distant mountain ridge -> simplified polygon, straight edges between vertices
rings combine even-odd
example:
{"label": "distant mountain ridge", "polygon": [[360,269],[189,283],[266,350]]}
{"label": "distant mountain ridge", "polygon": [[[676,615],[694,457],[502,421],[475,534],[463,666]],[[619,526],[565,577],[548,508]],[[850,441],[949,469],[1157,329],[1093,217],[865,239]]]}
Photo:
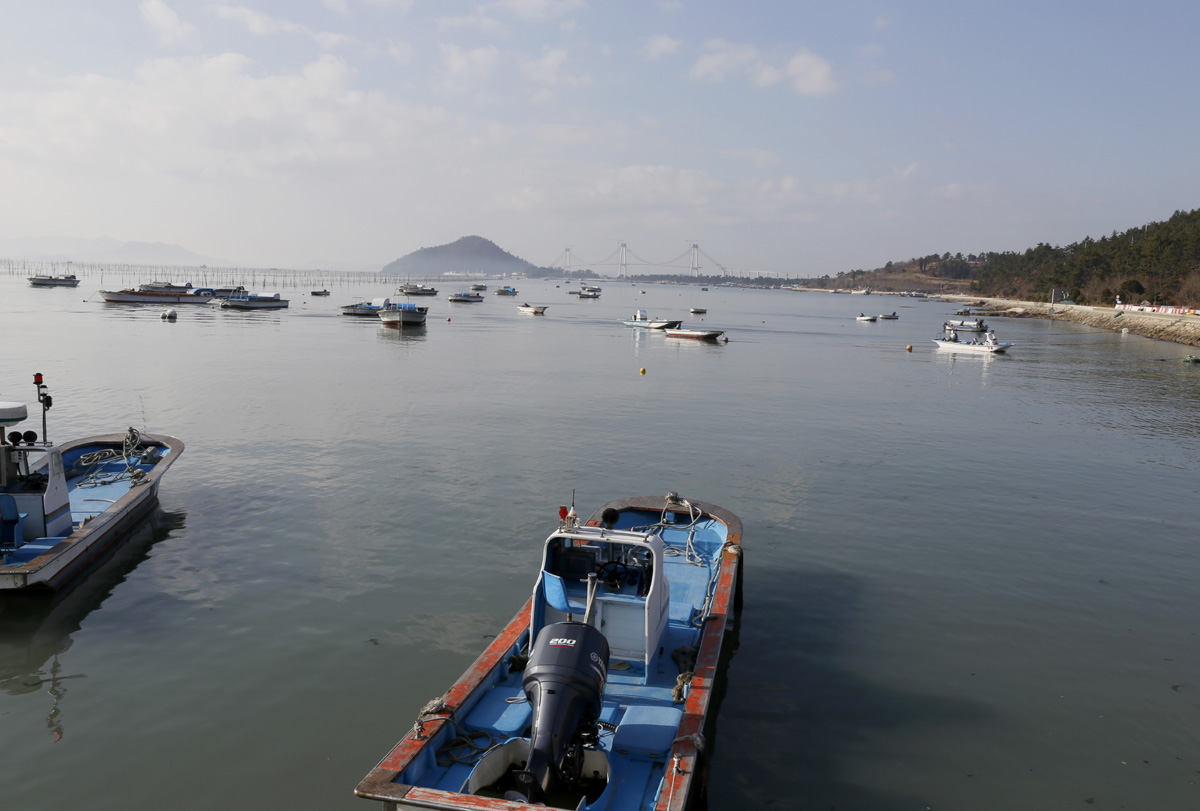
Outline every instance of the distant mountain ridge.
{"label": "distant mountain ridge", "polygon": [[518,273],[524,273],[534,268],[532,264],[505,251],[489,240],[478,236],[464,236],[454,242],[444,245],[419,249],[388,264],[381,270],[384,274],[395,275],[435,276],[449,272],[494,275]]}
{"label": "distant mountain ridge", "polygon": [[138,242],[123,242],[110,237],[88,238],[51,236],[27,238],[0,239],[0,258],[63,262],[67,261],[166,266],[231,266],[230,262],[198,254],[174,244]]}

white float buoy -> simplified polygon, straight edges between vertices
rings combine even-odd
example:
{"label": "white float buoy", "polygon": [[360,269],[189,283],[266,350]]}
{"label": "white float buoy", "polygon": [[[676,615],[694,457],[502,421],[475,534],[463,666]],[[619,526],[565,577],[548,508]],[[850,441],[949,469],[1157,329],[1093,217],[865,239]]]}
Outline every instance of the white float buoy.
{"label": "white float buoy", "polygon": [[173,321],[177,319],[177,312],[173,309],[168,309],[163,311],[160,316],[162,320]]}

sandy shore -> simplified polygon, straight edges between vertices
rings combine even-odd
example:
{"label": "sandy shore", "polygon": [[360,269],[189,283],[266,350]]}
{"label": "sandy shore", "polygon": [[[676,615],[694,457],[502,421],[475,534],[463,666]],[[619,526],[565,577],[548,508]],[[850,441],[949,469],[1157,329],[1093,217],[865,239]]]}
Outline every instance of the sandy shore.
{"label": "sandy shore", "polygon": [[1071,321],[1096,328],[1119,332],[1124,331],[1145,337],[1191,346],[1200,346],[1200,316],[1135,312],[1104,307],[1055,304],[1052,309],[1049,304],[973,296],[943,295],[945,300],[963,304],[981,302],[989,317],[1010,317],[1043,318]]}

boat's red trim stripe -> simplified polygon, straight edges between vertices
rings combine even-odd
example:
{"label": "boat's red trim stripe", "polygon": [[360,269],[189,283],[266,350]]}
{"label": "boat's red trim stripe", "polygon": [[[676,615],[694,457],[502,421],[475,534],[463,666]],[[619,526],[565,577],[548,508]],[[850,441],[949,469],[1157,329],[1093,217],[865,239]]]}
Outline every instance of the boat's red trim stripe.
{"label": "boat's red trim stripe", "polygon": [[[528,628],[532,603],[532,596],[504,629],[446,694],[444,700],[447,705],[456,710],[463,705],[464,701],[475,691],[501,659],[506,655]],[[377,768],[398,772],[403,770],[429,742],[446,721],[442,718],[427,721],[424,728],[426,735],[422,740],[415,739],[411,730],[379,764]],[[414,786],[411,791],[419,790]]]}
{"label": "boat's red trim stripe", "polygon": [[[679,811],[687,805],[692,779],[698,765],[698,751],[689,736],[702,732],[717,675],[722,646],[731,608],[740,556],[732,549],[727,551],[712,603],[710,617],[705,627],[681,723],[673,747],[655,809],[659,811]],[[731,536],[730,541],[735,547],[740,540],[740,536]],[[680,757],[677,769],[673,758],[676,754]]]}

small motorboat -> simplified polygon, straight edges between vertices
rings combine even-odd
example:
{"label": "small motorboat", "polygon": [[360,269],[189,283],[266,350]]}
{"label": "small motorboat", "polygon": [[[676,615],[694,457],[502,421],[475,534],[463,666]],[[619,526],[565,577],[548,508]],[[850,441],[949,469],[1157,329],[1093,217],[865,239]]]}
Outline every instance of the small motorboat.
{"label": "small motorboat", "polygon": [[106,303],[163,304],[205,304],[217,297],[216,291],[210,288],[196,288],[172,291],[162,290],[146,290],[126,288],[118,291],[99,290],[100,294]]}
{"label": "small motorboat", "polygon": [[38,275],[27,277],[32,287],[77,287],[81,281],[73,274],[67,275]]}
{"label": "small motorboat", "polygon": [[862,313],[860,313],[856,318],[857,321],[864,322],[875,322],[878,318],[875,316],[868,316]]}
{"label": "small motorboat", "polygon": [[311,296],[320,297],[330,296],[330,291],[324,289],[317,291],[311,291],[310,294]]}
{"label": "small motorboat", "polygon": [[426,322],[429,307],[424,307],[408,302],[392,303],[376,312],[384,327],[396,328],[424,326]]}
{"label": "small motorboat", "polygon": [[688,311],[692,314],[706,314],[708,309],[700,307],[693,307]]}
{"label": "small motorboat", "polygon": [[357,298],[353,303],[339,307],[341,314],[345,315],[367,317],[374,317],[378,315],[380,311],[392,305],[391,298],[377,298],[368,302],[363,298]]}
{"label": "small motorboat", "polygon": [[544,315],[546,308],[547,310],[548,305],[530,305],[526,303],[518,306],[518,312],[535,315]]}
{"label": "small motorboat", "polygon": [[1011,343],[1001,342],[997,339],[994,331],[988,331],[981,340],[978,336],[970,341],[959,340],[957,327],[947,326],[942,335],[933,340],[938,349],[960,352],[988,354],[1002,354],[1015,345]]}
{"label": "small motorboat", "polygon": [[400,288],[396,288],[396,295],[437,295],[439,291],[435,287],[425,287],[424,284],[401,284]]}
{"label": "small motorboat", "polygon": [[[572,809],[681,809],[700,795],[709,751],[702,736],[715,732],[715,698],[725,691],[722,652],[735,628],[740,603],[742,522],[719,506],[668,496],[631,498],[605,504],[581,526],[572,507],[559,507],[559,525],[542,544],[540,569],[530,598],[443,696],[428,703],[406,735],[356,787],[357,796],[382,802],[386,808],[506,811],[535,804]],[[377,696],[379,707],[389,707],[399,696]]]}
{"label": "small motorboat", "polygon": [[1182,362],[1187,363],[1200,363],[1200,357],[1189,355],[1182,358]]}
{"label": "small motorboat", "polygon": [[279,292],[269,296],[265,294],[246,294],[238,296],[232,296],[221,301],[222,309],[251,310],[282,309],[288,307],[289,300],[281,298]]}
{"label": "small motorboat", "polygon": [[469,289],[476,292],[487,291],[489,287],[485,284],[479,283],[474,283],[476,284],[471,284]]}
{"label": "small motorboat", "polygon": [[578,297],[581,299],[596,299],[600,298],[600,292],[597,290],[593,290],[583,289],[578,292]]}
{"label": "small motorboat", "polygon": [[950,327],[961,332],[971,332],[982,333],[988,330],[986,323],[980,318],[966,320],[950,320],[944,323],[944,327]]}
{"label": "small motorboat", "polygon": [[79,578],[129,535],[140,519],[156,506],[160,479],[184,450],[184,442],[173,437],[140,433],[131,427],[126,433],[103,434],[56,444],[46,440],[46,413],[52,402],[41,374],[33,375],[44,426],[40,440],[35,431],[2,433],[29,417],[25,403],[0,402],[0,590],[61,589]]}
{"label": "small motorboat", "polygon": [[898,320],[898,313],[894,312],[890,314],[881,314],[877,317],[881,320]]}
{"label": "small motorboat", "polygon": [[622,321],[624,325],[631,327],[656,330],[680,328],[682,320],[676,320],[658,319],[649,317],[646,310],[638,310],[634,315],[633,319]]}
{"label": "small motorboat", "polygon": [[484,301],[483,295],[473,292],[460,292],[452,294],[448,297],[448,301],[454,303],[476,303]]}
{"label": "small motorboat", "polygon": [[716,341],[720,336],[724,334],[722,330],[714,330],[683,328],[669,328],[664,330],[666,337],[699,340]]}
{"label": "small motorboat", "polygon": [[510,286],[503,286],[494,291],[494,295],[503,296],[514,296],[518,294],[518,291],[514,288]]}

